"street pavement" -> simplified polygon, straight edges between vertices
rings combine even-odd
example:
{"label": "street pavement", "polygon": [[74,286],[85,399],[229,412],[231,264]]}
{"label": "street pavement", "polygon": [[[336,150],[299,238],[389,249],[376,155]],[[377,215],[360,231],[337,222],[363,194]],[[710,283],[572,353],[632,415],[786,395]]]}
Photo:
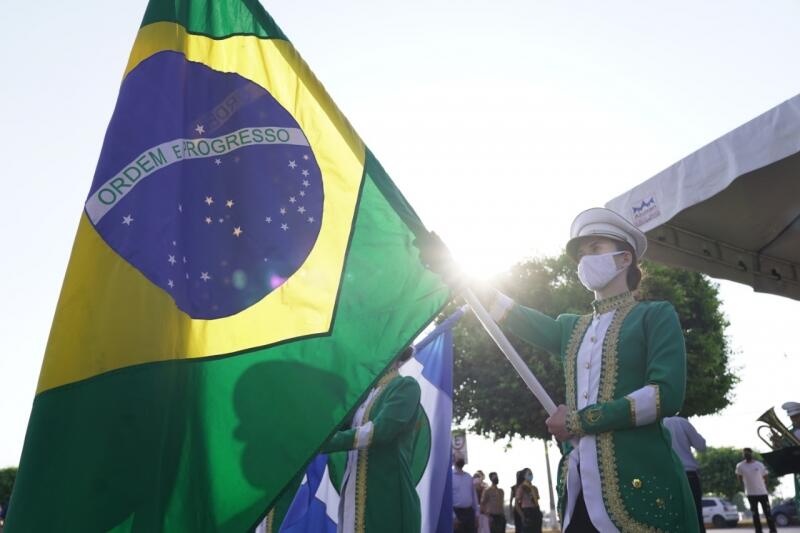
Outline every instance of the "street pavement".
{"label": "street pavement", "polygon": [[[707,531],[717,533],[741,533],[745,531],[755,531],[754,527],[749,525],[747,526],[740,526],[737,528],[730,528],[720,529],[708,528]],[[792,526],[788,527],[778,527],[778,533],[800,533],[800,526]],[[764,532],[769,531],[766,524],[763,524]]]}
{"label": "street pavement", "polygon": [[[749,524],[741,524],[736,528],[724,528],[718,529],[707,525],[707,531],[710,533],[742,533],[750,531],[754,531],[753,525]],[[800,533],[800,526],[796,525],[785,527],[778,527],[778,533]],[[544,529],[544,533],[557,533],[559,530],[548,529]],[[764,533],[768,533],[768,529],[765,523],[762,524]],[[513,532],[513,525],[507,528],[507,532]]]}

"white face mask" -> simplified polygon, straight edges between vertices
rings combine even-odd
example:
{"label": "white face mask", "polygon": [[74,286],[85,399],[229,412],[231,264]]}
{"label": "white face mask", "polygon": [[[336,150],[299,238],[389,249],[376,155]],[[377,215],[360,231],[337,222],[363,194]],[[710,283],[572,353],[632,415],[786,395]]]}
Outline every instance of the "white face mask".
{"label": "white face mask", "polygon": [[626,252],[613,252],[609,253],[583,256],[580,260],[578,267],[578,276],[584,286],[591,291],[603,289],[624,269],[618,269],[613,257]]}

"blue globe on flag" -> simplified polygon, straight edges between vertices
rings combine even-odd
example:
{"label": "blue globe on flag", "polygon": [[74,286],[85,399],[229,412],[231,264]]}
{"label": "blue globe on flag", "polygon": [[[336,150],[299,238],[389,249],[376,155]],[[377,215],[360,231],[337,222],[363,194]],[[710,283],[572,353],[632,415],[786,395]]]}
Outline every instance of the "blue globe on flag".
{"label": "blue globe on flag", "polygon": [[[127,77],[108,136],[123,133],[127,142],[108,145],[102,155],[85,209],[102,238],[144,276],[169,294],[179,308],[193,318],[214,319],[232,315],[251,306],[282,285],[303,264],[318,238],[324,198],[320,170],[304,134],[295,120],[266,90],[238,75],[217,72],[201,64],[186,62],[175,52],[162,52],[148,59]],[[171,83],[152,85],[153,79],[167,80]]]}

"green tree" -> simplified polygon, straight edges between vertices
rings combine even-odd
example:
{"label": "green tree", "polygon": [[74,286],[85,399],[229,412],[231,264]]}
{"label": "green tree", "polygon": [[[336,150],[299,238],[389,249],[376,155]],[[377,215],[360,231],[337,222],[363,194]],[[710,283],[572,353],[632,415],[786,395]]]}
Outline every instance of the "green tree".
{"label": "green tree", "polygon": [[17,471],[17,467],[8,467],[6,468],[0,469],[0,505],[4,506],[9,502]]}
{"label": "green tree", "polygon": [[[741,449],[730,447],[709,447],[703,452],[697,455],[702,475],[702,486],[705,493],[725,496],[729,500],[734,501],[738,493],[742,492],[743,488],[735,473],[735,467],[743,458]],[[767,488],[770,493],[778,486],[779,480],[767,465],[769,473],[767,480]],[[755,459],[763,462],[760,454],[754,450],[753,455]]]}
{"label": "green tree", "polygon": [[[729,404],[731,391],[737,380],[729,368],[730,351],[724,331],[728,324],[721,311],[717,287],[703,275],[647,262],[640,292],[643,299],[662,299],[671,301],[678,312],[687,342],[689,378],[686,399],[682,412],[684,416],[715,413]],[[500,438],[519,436],[548,438],[544,421],[547,415],[533,397],[475,318],[469,313],[455,329],[455,348],[454,379],[455,391],[454,416],[458,421],[470,420],[472,431]],[[535,308],[552,317],[563,313],[585,313],[590,310],[592,295],[579,282],[573,260],[562,256],[529,260],[516,265],[492,284],[520,304]],[[560,362],[542,351],[512,337],[511,342],[557,404],[564,401],[564,379]]]}
{"label": "green tree", "polygon": [[687,383],[686,396],[681,414],[685,417],[712,414],[721,410],[730,404],[732,389],[739,380],[731,371],[729,361],[731,352],[725,334],[725,329],[729,324],[722,311],[718,287],[702,274],[649,262],[644,265],[645,275],[640,292],[643,299],[669,301],[674,305],[679,316],[686,343],[687,355]]}

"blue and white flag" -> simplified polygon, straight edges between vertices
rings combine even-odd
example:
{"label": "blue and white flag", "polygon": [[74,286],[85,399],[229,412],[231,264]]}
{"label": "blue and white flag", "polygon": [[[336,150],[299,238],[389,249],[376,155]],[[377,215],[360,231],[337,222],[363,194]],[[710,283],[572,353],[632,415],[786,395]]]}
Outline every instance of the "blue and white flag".
{"label": "blue and white flag", "polygon": [[[451,533],[453,529],[452,506],[451,441],[452,407],[453,336],[452,329],[464,313],[463,307],[452,315],[415,346],[415,356],[399,369],[401,375],[414,377],[421,387],[421,403],[427,423],[420,430],[412,462],[412,474],[416,476],[421,510],[421,533]],[[304,479],[280,527],[280,533],[335,533],[340,497],[330,479],[326,454],[320,454],[309,466]]]}
{"label": "blue and white flag", "polygon": [[416,465],[424,456],[425,466],[416,488],[420,499],[421,515],[421,533],[451,533],[453,529],[452,502],[451,440],[453,380],[453,327],[465,312],[461,309],[457,311],[415,346],[415,356],[399,370],[402,375],[415,377],[421,388],[421,404],[430,427],[430,441],[428,454],[424,454],[424,443],[419,443],[414,455]]}
{"label": "blue and white flag", "polygon": [[280,529],[280,533],[336,533],[339,502],[339,494],[331,482],[328,469],[328,456],[324,454],[319,454],[308,467],[302,483],[286,514]]}

